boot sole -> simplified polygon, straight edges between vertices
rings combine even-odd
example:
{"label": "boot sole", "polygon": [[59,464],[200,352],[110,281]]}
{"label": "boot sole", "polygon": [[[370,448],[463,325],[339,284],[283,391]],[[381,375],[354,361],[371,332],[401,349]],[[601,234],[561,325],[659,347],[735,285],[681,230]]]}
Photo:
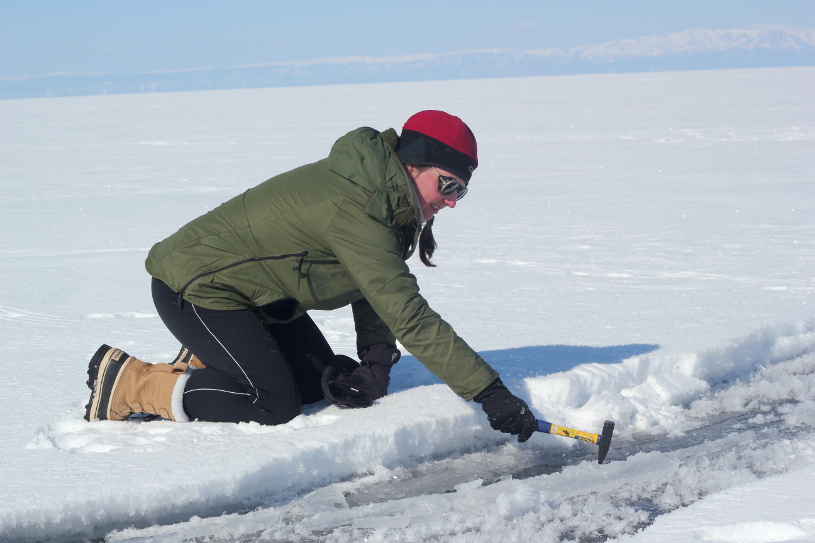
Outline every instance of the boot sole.
{"label": "boot sole", "polygon": [[89,364],[87,385],[91,391],[91,396],[86,408],[85,421],[108,420],[108,411],[111,394],[123,366],[130,357],[122,351],[103,344],[91,359]]}

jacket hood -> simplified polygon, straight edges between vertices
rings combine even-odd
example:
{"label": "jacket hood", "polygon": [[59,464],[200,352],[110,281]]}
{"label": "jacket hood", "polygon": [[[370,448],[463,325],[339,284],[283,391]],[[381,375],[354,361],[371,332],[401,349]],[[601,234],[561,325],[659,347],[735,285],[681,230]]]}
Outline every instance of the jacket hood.
{"label": "jacket hood", "polygon": [[395,129],[388,129],[382,132],[368,127],[362,127],[348,133],[337,140],[333,146],[327,159],[328,168],[371,193],[366,212],[375,219],[390,226],[403,226],[415,222],[421,227],[422,215],[415,191],[405,168],[395,152],[399,139]]}
{"label": "jacket hood", "polygon": [[383,188],[395,191],[399,185],[409,181],[405,170],[395,152],[398,142],[398,137],[394,129],[389,129],[383,132],[367,127],[362,127],[348,133],[337,140],[332,147],[328,157],[328,167],[336,173],[371,191]]}

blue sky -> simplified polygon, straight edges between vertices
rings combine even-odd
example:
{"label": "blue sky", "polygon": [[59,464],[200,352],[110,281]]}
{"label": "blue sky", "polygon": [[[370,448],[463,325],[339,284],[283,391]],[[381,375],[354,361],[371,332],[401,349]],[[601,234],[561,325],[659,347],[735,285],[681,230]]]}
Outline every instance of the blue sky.
{"label": "blue sky", "polygon": [[691,28],[742,28],[755,24],[778,23],[815,29],[815,0],[604,0],[539,0],[361,1],[276,0],[0,0],[0,77],[68,72],[127,73],[209,67],[229,67],[248,64],[342,56],[386,56],[419,53],[438,53],[490,48],[504,48],[517,50],[585,45],[626,38],[668,33]]}

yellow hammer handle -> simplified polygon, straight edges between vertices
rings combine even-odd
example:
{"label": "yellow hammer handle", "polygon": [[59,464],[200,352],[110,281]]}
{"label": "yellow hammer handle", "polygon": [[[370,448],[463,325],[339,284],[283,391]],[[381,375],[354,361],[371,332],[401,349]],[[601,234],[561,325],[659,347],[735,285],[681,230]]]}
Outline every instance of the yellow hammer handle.
{"label": "yellow hammer handle", "polygon": [[600,436],[597,434],[590,433],[559,426],[555,424],[551,424],[551,427],[548,433],[562,436],[576,439],[594,444],[599,443]]}

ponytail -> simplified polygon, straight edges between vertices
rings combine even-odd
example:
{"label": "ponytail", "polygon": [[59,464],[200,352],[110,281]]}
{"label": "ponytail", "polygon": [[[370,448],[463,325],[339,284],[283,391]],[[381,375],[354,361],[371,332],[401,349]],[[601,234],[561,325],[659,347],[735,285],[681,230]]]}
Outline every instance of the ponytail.
{"label": "ponytail", "polygon": [[437,266],[430,261],[434,253],[437,246],[432,230],[434,218],[432,218],[426,222],[419,237],[419,255],[422,262],[425,266],[431,267],[435,267]]}
{"label": "ponytail", "polygon": [[[422,262],[425,266],[432,267],[437,267],[430,260],[434,253],[437,246],[432,230],[432,227],[435,217],[431,217],[424,225],[420,234],[418,243],[419,255]],[[431,168],[431,166],[425,165],[409,164],[405,164],[405,166],[413,183],[413,176]],[[411,173],[411,170],[415,170],[415,174]]]}

